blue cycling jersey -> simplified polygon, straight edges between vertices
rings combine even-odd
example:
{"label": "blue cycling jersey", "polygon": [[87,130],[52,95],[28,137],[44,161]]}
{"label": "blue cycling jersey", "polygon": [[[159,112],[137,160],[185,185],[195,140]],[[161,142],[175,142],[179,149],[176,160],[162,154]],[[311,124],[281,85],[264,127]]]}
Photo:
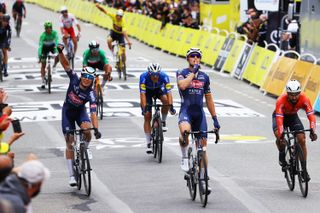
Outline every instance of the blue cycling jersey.
{"label": "blue cycling jersey", "polygon": [[169,77],[165,72],[161,71],[160,74],[159,78],[157,82],[153,82],[151,79],[151,77],[148,72],[148,70],[140,75],[140,81],[139,83],[140,93],[146,93],[146,90],[153,90],[161,88],[161,89],[164,88],[163,90],[165,94],[166,94],[171,91],[171,86],[170,82]]}
{"label": "blue cycling jersey", "polygon": [[70,81],[65,100],[64,105],[65,106],[69,108],[80,109],[86,106],[85,105],[89,100],[90,107],[90,111],[91,113],[95,113],[97,108],[96,103],[96,96],[94,90],[90,87],[89,87],[85,90],[80,89],[80,79],[76,73],[72,70],[66,72],[68,76],[70,79]]}
{"label": "blue cycling jersey", "polygon": [[[209,76],[205,73],[201,71],[198,71],[197,75],[192,81],[189,86],[189,87],[184,90],[179,89],[179,93],[181,98],[181,108],[185,108],[194,107],[194,106],[202,108],[203,106],[203,100],[204,94],[206,94],[211,93],[210,88],[210,81]],[[188,77],[188,75],[192,72],[187,68],[182,70],[177,71],[176,75],[177,77],[177,81],[182,80]]]}

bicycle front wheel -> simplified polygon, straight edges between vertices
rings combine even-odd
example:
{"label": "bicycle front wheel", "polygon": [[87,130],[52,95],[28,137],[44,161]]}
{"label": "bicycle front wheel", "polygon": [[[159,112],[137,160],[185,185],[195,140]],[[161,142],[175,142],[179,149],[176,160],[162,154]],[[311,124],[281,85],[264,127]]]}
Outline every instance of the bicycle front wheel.
{"label": "bicycle front wheel", "polygon": [[158,121],[158,129],[157,133],[158,131],[157,140],[157,149],[158,159],[158,163],[161,163],[162,162],[163,144],[163,135],[162,122]]}
{"label": "bicycle front wheel", "polygon": [[83,143],[81,147],[80,146],[81,152],[81,169],[83,182],[85,190],[87,196],[90,196],[91,192],[91,169],[90,162],[89,160],[87,151]]}
{"label": "bicycle front wheel", "polygon": [[102,121],[103,118],[103,99],[102,90],[100,85],[98,85],[97,92],[97,116],[99,116]]}
{"label": "bicycle front wheel", "polygon": [[303,197],[307,197],[308,193],[308,184],[307,173],[306,164],[302,150],[299,144],[297,144],[296,147],[296,170],[298,177],[300,189],[301,193]]}
{"label": "bicycle front wheel", "polygon": [[127,80],[127,78],[126,65],[124,61],[122,64],[122,70],[124,78],[124,80]]}
{"label": "bicycle front wheel", "polygon": [[77,183],[77,189],[80,190],[81,188],[82,181],[81,180],[81,173],[80,162],[79,149],[78,151],[75,147],[74,152],[73,169],[75,178]]}
{"label": "bicycle front wheel", "polygon": [[21,28],[22,22],[22,18],[19,18],[18,16],[17,20],[16,25],[15,29],[16,28],[17,37],[20,37]]}
{"label": "bicycle front wheel", "polygon": [[293,154],[290,146],[286,146],[285,149],[285,157],[287,164],[287,166],[284,172],[288,187],[291,191],[293,191],[295,186],[295,167],[294,163]]}
{"label": "bicycle front wheel", "polygon": [[48,70],[47,76],[48,74],[47,82],[48,80],[48,92],[50,95],[51,91],[51,86],[52,78],[51,71],[51,67],[52,66],[48,65],[48,69],[47,72]]}
{"label": "bicycle front wheel", "polygon": [[196,167],[194,159],[192,154],[191,153],[191,148],[190,146],[188,152],[189,168],[190,168],[188,173],[187,176],[187,184],[189,191],[190,198],[195,201],[197,188],[196,177]]}
{"label": "bicycle front wheel", "polygon": [[[199,183],[198,181],[199,189],[199,194],[201,203],[203,207],[206,207],[207,203],[208,195],[209,194],[208,189],[208,182],[207,165],[205,159],[205,152],[203,151],[198,154],[198,169],[199,167],[198,173],[198,177]],[[200,174],[203,173],[203,175]]]}

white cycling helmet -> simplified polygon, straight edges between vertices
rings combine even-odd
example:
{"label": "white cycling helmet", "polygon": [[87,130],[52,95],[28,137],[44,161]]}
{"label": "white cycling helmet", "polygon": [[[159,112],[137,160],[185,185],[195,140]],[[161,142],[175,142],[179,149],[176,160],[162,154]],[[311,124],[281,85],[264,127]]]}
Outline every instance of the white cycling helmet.
{"label": "white cycling helmet", "polygon": [[65,6],[61,6],[60,11],[61,12],[69,11],[67,10],[69,9]]}
{"label": "white cycling helmet", "polygon": [[82,70],[81,75],[87,75],[92,76],[92,79],[94,79],[96,72],[94,68],[90,67],[84,67]]}
{"label": "white cycling helmet", "polygon": [[191,55],[193,53],[197,53],[201,56],[199,57],[202,57],[202,52],[199,48],[195,48],[193,47],[189,49],[186,54],[186,58],[188,59],[189,55]]}
{"label": "white cycling helmet", "polygon": [[89,42],[89,48],[92,49],[99,48],[99,43],[98,43],[94,40],[93,40]]}
{"label": "white cycling helmet", "polygon": [[160,73],[161,69],[161,67],[159,63],[150,63],[147,69],[148,69],[149,74],[152,75],[158,75]]}
{"label": "white cycling helmet", "polygon": [[287,93],[300,93],[301,91],[301,86],[299,82],[300,81],[294,80],[290,80],[286,85],[286,89]]}
{"label": "white cycling helmet", "polygon": [[124,11],[122,9],[118,9],[116,12],[116,16],[117,15],[122,17],[124,15]]}

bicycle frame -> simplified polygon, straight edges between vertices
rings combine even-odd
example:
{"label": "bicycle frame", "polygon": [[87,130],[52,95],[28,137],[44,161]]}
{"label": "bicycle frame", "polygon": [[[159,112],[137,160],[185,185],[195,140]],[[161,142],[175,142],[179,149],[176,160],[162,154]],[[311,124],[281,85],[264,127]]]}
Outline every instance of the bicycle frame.
{"label": "bicycle frame", "polygon": [[119,44],[120,43],[116,40],[114,40],[112,45],[114,49],[116,58],[116,68],[118,72],[119,79],[121,79],[121,74],[123,73],[124,80],[128,79],[127,78],[126,68],[126,64],[124,59],[125,49],[125,43],[124,46]]}

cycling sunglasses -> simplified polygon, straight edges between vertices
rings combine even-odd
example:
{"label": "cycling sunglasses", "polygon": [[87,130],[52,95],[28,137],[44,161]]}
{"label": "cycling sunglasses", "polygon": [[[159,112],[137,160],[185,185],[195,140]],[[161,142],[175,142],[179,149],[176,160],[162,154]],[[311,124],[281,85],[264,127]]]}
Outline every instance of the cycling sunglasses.
{"label": "cycling sunglasses", "polygon": [[153,77],[159,77],[160,76],[160,72],[154,72],[150,73],[149,71],[149,75]]}
{"label": "cycling sunglasses", "polygon": [[196,58],[201,58],[201,55],[198,53],[193,53],[188,56],[191,58],[193,58],[198,57]]}
{"label": "cycling sunglasses", "polygon": [[82,77],[90,80],[94,80],[94,76],[91,75],[86,73],[81,74]]}

